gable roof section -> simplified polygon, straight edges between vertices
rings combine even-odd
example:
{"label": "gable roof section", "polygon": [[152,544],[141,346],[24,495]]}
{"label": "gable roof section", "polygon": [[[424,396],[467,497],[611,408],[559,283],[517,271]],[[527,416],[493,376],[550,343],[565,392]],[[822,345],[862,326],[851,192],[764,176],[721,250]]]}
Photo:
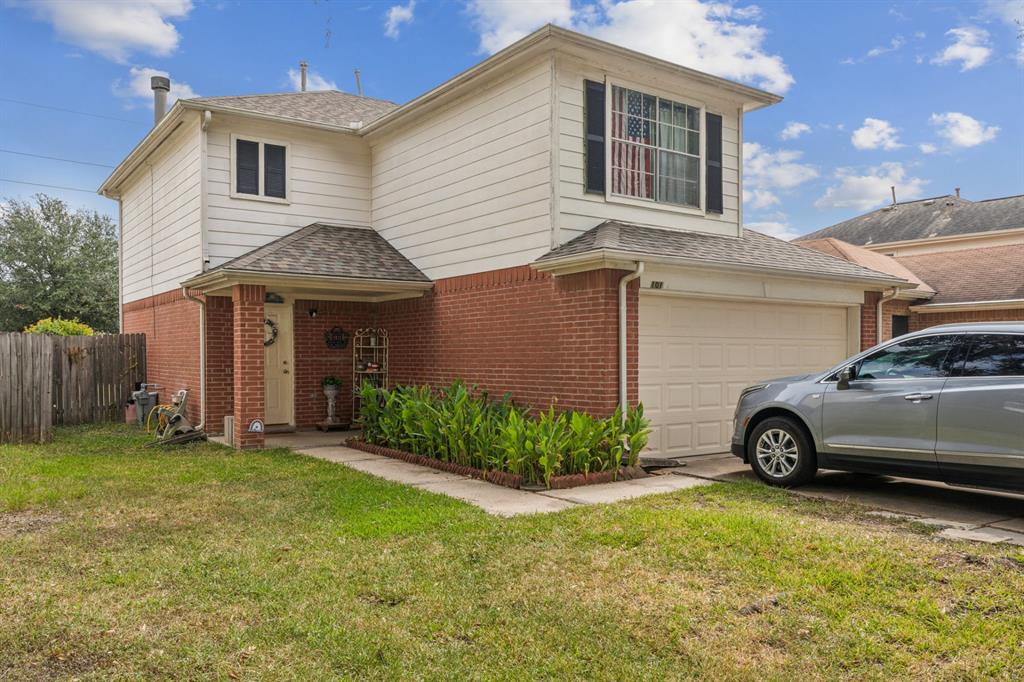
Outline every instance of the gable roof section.
{"label": "gable roof section", "polygon": [[895,258],[832,238],[825,239],[801,240],[797,243],[801,246],[819,251],[834,257],[840,258],[867,268],[892,275],[906,280],[916,286],[906,292],[923,297],[931,297],[936,291]]}
{"label": "gable roof section", "polygon": [[1024,299],[1024,244],[1010,245],[932,253],[896,258],[899,262],[933,287],[938,292],[927,304],[983,302]]}
{"label": "gable roof section", "polygon": [[345,279],[358,279],[428,283],[432,281],[372,228],[348,227],[314,223],[206,271],[205,275],[218,272],[299,275]]}
{"label": "gable roof section", "polygon": [[1010,229],[1024,228],[1024,195],[977,201],[971,201],[951,195],[900,203],[871,212],[806,235],[803,239],[835,238],[859,246]]}
{"label": "gable roof section", "polygon": [[400,106],[393,102],[333,90],[239,96],[202,97],[183,100],[183,105],[201,108],[212,106],[241,113],[262,115],[300,122],[343,127],[350,127],[352,123],[357,122],[365,125]]}
{"label": "gable roof section", "polygon": [[640,260],[657,260],[702,266],[748,269],[800,277],[856,280],[876,283],[881,286],[906,284],[904,279],[747,229],[738,237],[660,229],[615,221],[606,221],[542,256],[534,264],[541,269],[552,269],[555,264],[601,256]]}

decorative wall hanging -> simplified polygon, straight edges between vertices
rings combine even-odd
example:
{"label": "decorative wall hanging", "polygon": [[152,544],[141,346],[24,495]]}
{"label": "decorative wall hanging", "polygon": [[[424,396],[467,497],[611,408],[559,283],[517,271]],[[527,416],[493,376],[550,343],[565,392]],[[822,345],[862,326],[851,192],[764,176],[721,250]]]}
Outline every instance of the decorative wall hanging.
{"label": "decorative wall hanging", "polygon": [[343,328],[336,326],[324,332],[326,346],[331,349],[343,349],[348,345],[349,335]]}
{"label": "decorative wall hanging", "polygon": [[264,346],[267,347],[272,345],[276,342],[279,332],[278,324],[267,317],[264,322],[265,324],[265,335]]}
{"label": "decorative wall hanging", "polygon": [[265,292],[265,303],[279,304],[283,304],[285,301],[284,297],[279,294],[272,292]]}

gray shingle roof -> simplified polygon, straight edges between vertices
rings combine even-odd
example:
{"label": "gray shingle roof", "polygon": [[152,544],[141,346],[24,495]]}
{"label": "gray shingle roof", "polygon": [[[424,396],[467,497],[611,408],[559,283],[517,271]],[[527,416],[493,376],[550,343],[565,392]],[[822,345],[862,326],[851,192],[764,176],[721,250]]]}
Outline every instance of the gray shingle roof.
{"label": "gray shingle roof", "polygon": [[877,280],[881,283],[897,281],[896,277],[857,265],[851,262],[747,229],[741,237],[734,237],[660,229],[612,221],[606,221],[539,258],[538,264],[564,257],[605,250],[635,254],[640,256],[677,258],[728,266],[750,267],[796,274]]}
{"label": "gray shingle roof", "polygon": [[348,127],[352,122],[361,121],[364,125],[400,106],[393,102],[331,90],[239,96],[200,97],[182,101],[198,104],[206,103],[239,111],[283,117],[302,121]]}
{"label": "gray shingle roof", "polygon": [[1024,243],[983,248],[965,249],[899,257],[895,259],[929,284],[937,293],[928,303],[935,304],[1024,299]]}
{"label": "gray shingle roof", "polygon": [[834,238],[859,246],[899,241],[1018,228],[1024,227],[1024,195],[978,201],[971,201],[951,195],[895,204],[895,209],[888,207],[871,212],[806,235],[800,239]]}
{"label": "gray shingle roof", "polygon": [[379,280],[426,282],[432,281],[374,230],[369,228],[346,227],[314,223],[207,271],[236,271]]}

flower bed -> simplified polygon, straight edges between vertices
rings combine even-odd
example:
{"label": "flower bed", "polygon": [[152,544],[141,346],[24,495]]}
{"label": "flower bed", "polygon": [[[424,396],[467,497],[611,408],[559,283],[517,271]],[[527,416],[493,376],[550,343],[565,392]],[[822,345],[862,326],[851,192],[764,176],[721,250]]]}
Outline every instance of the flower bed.
{"label": "flower bed", "polygon": [[492,401],[486,393],[475,393],[459,381],[444,390],[435,391],[428,387],[400,387],[390,390],[365,384],[360,389],[360,424],[366,444],[391,450],[397,457],[418,463],[439,462],[447,470],[462,473],[516,487],[533,484],[551,488],[602,482],[638,475],[637,458],[647,442],[648,424],[641,405],[602,419],[579,412],[556,412],[554,406],[534,417],[529,411],[512,403],[508,396]]}
{"label": "flower bed", "polygon": [[[366,452],[389,457],[424,466],[481,480],[519,490],[523,485],[523,476],[495,470],[484,470],[442,461],[438,459],[398,450],[368,443],[358,438],[350,438],[346,440],[346,446]],[[646,477],[648,475],[640,466],[625,466],[616,471],[604,471],[587,474],[571,474],[552,477],[550,481],[550,489],[565,489],[582,486]]]}

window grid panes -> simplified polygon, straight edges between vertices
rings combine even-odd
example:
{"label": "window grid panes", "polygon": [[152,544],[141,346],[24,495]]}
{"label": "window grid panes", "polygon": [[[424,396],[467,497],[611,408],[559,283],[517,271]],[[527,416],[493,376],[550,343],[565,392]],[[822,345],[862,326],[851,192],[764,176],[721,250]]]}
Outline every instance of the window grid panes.
{"label": "window grid panes", "polygon": [[619,195],[700,208],[700,109],[626,88],[613,86],[611,108],[611,193]]}

